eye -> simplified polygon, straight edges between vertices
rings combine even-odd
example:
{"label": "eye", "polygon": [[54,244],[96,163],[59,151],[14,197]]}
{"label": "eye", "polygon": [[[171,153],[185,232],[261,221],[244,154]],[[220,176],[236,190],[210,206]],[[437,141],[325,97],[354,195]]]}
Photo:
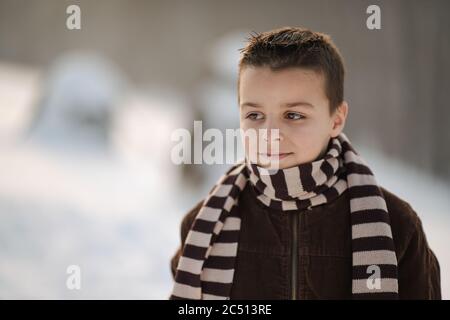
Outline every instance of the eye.
{"label": "eye", "polygon": [[298,113],[294,112],[289,112],[287,113],[286,114],[286,118],[290,120],[299,120],[305,118],[304,116]]}
{"label": "eye", "polygon": [[262,114],[258,112],[251,112],[246,115],[246,119],[247,118],[251,120],[259,120],[263,119],[263,114]]}

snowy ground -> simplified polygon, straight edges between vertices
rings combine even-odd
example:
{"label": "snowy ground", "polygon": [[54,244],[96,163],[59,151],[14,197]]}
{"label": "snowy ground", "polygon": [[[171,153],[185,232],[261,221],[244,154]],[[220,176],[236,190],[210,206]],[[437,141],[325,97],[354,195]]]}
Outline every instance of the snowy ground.
{"label": "snowy ground", "polygon": [[[119,101],[112,98],[118,90],[110,67],[98,57],[82,55],[70,55],[56,64],[45,82],[38,82],[42,75],[28,68],[0,63],[0,176],[0,299],[166,299],[171,289],[170,259],[179,244],[179,229],[180,217],[193,203],[192,189],[186,190],[180,182],[180,170],[169,165],[170,134],[175,128],[186,127],[185,121],[189,121],[188,108],[177,97],[176,92],[158,89],[156,93],[128,91]],[[66,285],[67,267],[75,264],[81,268],[81,290],[69,290]],[[29,131],[32,118],[34,131],[24,139],[25,133]],[[37,122],[35,118],[36,110],[42,111]],[[42,101],[36,100],[43,93],[47,94]],[[41,84],[48,90],[42,91]]]}
{"label": "snowy ground", "polygon": [[[91,158],[67,158],[28,147],[4,150],[0,154],[0,246],[0,298],[32,298],[43,299],[64,298],[108,299],[125,298],[150,299],[165,298],[168,294],[170,285],[169,260],[179,242],[179,216],[192,204],[179,191],[173,195],[166,189],[173,186],[166,176],[158,172],[142,172],[113,159]],[[82,277],[81,290],[73,291],[66,289],[66,268],[70,265],[80,265]]]}

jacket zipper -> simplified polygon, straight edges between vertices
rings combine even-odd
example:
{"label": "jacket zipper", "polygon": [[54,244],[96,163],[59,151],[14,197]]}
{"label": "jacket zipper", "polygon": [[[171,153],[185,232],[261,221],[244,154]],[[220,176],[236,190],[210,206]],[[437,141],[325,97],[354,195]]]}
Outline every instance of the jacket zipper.
{"label": "jacket zipper", "polygon": [[298,260],[298,220],[299,218],[297,213],[295,213],[291,216],[293,216],[293,228],[292,237],[291,268],[291,300],[296,300],[297,298],[297,286],[298,280],[297,282]]}

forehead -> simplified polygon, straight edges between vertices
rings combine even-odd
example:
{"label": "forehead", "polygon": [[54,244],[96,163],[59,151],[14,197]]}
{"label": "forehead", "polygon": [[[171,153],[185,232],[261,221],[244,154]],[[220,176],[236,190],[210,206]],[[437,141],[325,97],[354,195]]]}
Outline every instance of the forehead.
{"label": "forehead", "polygon": [[[324,80],[322,73],[309,69],[296,67],[279,70],[273,70],[268,67],[257,67],[247,66],[242,69],[240,74],[239,89],[239,96],[241,103],[243,99],[254,100],[265,100],[269,99],[281,100],[309,99],[316,100],[326,99]],[[260,101],[251,101],[254,102],[262,102]]]}

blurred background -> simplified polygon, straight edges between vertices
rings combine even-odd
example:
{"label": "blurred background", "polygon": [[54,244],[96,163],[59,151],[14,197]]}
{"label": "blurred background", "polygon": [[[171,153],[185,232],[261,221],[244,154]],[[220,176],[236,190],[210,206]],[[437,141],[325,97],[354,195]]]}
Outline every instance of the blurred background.
{"label": "blurred background", "polygon": [[[301,26],[330,34],[342,53],[347,67],[345,95],[350,111],[345,131],[376,174],[379,183],[411,204],[422,220],[429,243],[440,261],[444,299],[450,299],[450,234],[450,109],[448,94],[450,80],[449,1],[333,1],[181,0],[152,1],[0,0],[0,299],[167,299],[172,286],[170,259],[180,243],[180,224],[182,216],[202,199],[229,165],[173,165],[170,158],[173,129],[182,128],[193,131],[193,120],[203,120],[203,128],[239,128],[236,86],[238,53],[250,32],[261,32],[284,26]],[[377,4],[381,9],[381,30],[370,30],[366,28],[367,6]],[[74,3],[81,8],[81,30],[68,30],[66,8]],[[69,290],[66,286],[68,265],[78,265],[81,269],[81,290]]]}

